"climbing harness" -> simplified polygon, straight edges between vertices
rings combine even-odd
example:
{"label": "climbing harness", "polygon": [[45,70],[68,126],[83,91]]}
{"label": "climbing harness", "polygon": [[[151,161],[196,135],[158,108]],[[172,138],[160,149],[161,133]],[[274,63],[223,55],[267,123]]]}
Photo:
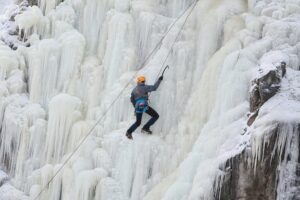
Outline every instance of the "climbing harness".
{"label": "climbing harness", "polygon": [[138,113],[142,113],[147,111],[148,109],[148,105],[147,100],[146,100],[142,98],[138,99],[137,98],[135,105],[135,112]]}
{"label": "climbing harness", "polygon": [[[57,170],[51,178],[41,190],[33,200],[37,200],[41,195],[49,186],[50,184],[59,173],[67,164],[79,149],[82,145],[93,132],[97,126],[104,118],[107,114],[108,112],[121,96],[129,85],[130,85],[132,79],[137,75],[139,71],[135,72],[137,73],[134,73],[132,78],[130,79],[117,96],[111,103],[103,113],[103,115],[99,118],[88,132],[79,143],[74,150],[65,160]],[[186,24],[187,20],[196,6],[199,0],[195,0],[194,2],[190,4],[184,12],[175,20],[155,47],[145,59],[143,63],[142,62],[141,67],[146,66],[147,62],[161,45],[163,41],[166,37],[170,31],[183,15],[191,8],[190,12],[187,16],[183,24],[180,29],[180,30],[171,47],[168,54],[163,63],[158,74],[159,75],[161,70],[162,70],[175,44],[175,43],[179,37],[185,24]],[[168,66],[164,68],[163,74],[165,70],[166,70]]]}

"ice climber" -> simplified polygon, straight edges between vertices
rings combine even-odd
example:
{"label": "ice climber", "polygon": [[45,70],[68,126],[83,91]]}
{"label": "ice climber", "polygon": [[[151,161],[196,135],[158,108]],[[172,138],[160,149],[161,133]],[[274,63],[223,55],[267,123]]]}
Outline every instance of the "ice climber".
{"label": "ice climber", "polygon": [[160,84],[163,79],[163,75],[159,77],[159,78],[154,85],[147,85],[145,84],[146,80],[145,76],[138,76],[137,81],[137,85],[133,90],[131,94],[131,98],[130,99],[135,109],[136,120],[134,124],[127,130],[126,135],[129,139],[132,139],[132,133],[140,126],[142,118],[143,112],[145,112],[151,116],[151,119],[143,126],[142,131],[152,135],[152,131],[150,130],[150,126],[154,124],[159,117],[159,115],[153,108],[148,105],[148,93],[154,91],[158,88]]}

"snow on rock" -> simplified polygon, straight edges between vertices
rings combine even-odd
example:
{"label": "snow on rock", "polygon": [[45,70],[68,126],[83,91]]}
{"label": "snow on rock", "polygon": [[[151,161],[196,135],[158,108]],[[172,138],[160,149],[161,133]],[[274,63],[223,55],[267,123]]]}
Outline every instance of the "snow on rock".
{"label": "snow on rock", "polygon": [[[264,132],[259,129],[267,130],[266,127],[269,126],[274,126],[274,123],[291,123],[291,124],[299,122],[299,116],[300,106],[298,103],[300,95],[299,90],[300,83],[298,79],[300,73],[291,69],[287,69],[287,77],[282,80],[282,85],[280,91],[272,98],[265,103],[261,108],[256,121],[251,128],[253,131],[253,144],[255,145],[253,149],[254,152],[253,155],[258,162],[261,158],[261,146],[264,142],[263,139],[265,136]],[[283,145],[289,136],[294,136],[288,130],[286,134],[281,134],[282,139],[278,139],[278,145],[280,146],[279,151],[281,151],[280,156],[284,150],[284,145]]]}
{"label": "snow on rock", "polygon": [[[275,96],[266,101],[259,110],[256,120],[254,122],[248,130],[246,134],[250,135],[250,155],[249,166],[254,169],[254,175],[262,172],[256,172],[261,170],[263,165],[278,181],[278,183],[274,184],[276,194],[273,198],[280,199],[294,199],[299,197],[298,171],[299,141],[299,117],[300,107],[299,102],[300,98],[299,89],[300,85],[299,78],[299,72],[292,69],[287,69],[287,74],[282,80],[281,87]],[[273,183],[269,183],[268,185],[273,185]],[[277,162],[277,166],[273,164]]]}
{"label": "snow on rock", "polygon": [[[27,39],[24,34],[25,30],[19,27],[18,26],[15,18],[19,15],[25,13],[23,12],[28,13],[28,3],[27,1],[23,1],[18,5],[15,4],[11,1],[5,9],[5,12],[0,14],[0,39],[6,43],[9,47],[15,50],[20,46],[28,46],[30,45],[27,40]],[[27,15],[27,19],[29,19],[32,15]],[[20,25],[24,28],[21,22],[22,21],[19,17],[20,20]],[[27,31],[27,35],[26,36],[31,33],[28,29]],[[35,20],[37,20],[37,17],[35,17]]]}
{"label": "snow on rock", "polygon": [[27,36],[29,29],[38,24],[42,16],[42,12],[40,10],[37,6],[31,6],[33,7],[29,7],[27,10],[20,14],[15,17],[15,21],[17,25],[18,26],[20,31],[23,30],[24,30],[25,37]]}

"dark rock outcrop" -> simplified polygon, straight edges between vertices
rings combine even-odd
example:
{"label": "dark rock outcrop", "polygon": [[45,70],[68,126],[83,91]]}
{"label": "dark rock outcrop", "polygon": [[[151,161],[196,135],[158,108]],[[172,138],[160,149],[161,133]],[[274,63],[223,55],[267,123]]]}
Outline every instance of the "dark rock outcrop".
{"label": "dark rock outcrop", "polygon": [[253,112],[260,108],[264,103],[277,93],[280,87],[281,78],[278,70],[271,70],[266,74],[258,79],[255,79],[253,83],[254,86],[250,94],[250,111]]}
{"label": "dark rock outcrop", "polygon": [[38,0],[28,0],[29,5],[38,5]]}
{"label": "dark rock outcrop", "polygon": [[254,169],[249,160],[251,157],[251,152],[248,150],[243,151],[241,154],[237,155],[226,162],[225,169],[227,169],[227,174],[225,176],[224,182],[220,190],[215,199],[226,200],[275,200],[276,188],[276,167],[271,166],[278,166],[278,159],[271,160],[271,156],[272,146],[274,146],[276,138],[274,137],[270,140],[270,144],[266,147],[265,152],[264,159],[256,169]]}
{"label": "dark rock outcrop", "polygon": [[252,81],[252,89],[250,92],[250,110],[251,114],[249,115],[248,126],[251,126],[255,119],[258,114],[259,110],[261,106],[278,92],[280,88],[281,79],[286,73],[286,66],[285,62],[281,62],[280,66],[276,67],[276,69],[268,71],[268,72],[259,78],[256,79]]}
{"label": "dark rock outcrop", "polygon": [[[267,131],[264,133],[259,133],[259,137],[254,139],[248,147],[244,151],[228,160],[224,165],[220,167],[221,172],[219,177],[215,181],[216,188],[215,195],[215,199],[222,200],[271,200],[280,199],[293,200],[300,199],[300,124],[275,122],[273,125],[264,129],[257,129]],[[281,62],[280,66],[266,72],[261,71],[262,75],[253,81],[252,88],[250,92],[250,113],[248,116],[248,126],[252,125],[259,113],[261,106],[279,91],[282,77],[286,76],[286,62]],[[254,149],[257,145],[261,148],[260,150]]]}
{"label": "dark rock outcrop", "polygon": [[[286,161],[284,157],[285,152],[280,156],[276,148],[280,148],[276,144],[280,131],[278,131],[282,125],[279,124],[274,130],[270,130],[271,136],[265,146],[263,151],[262,160],[254,167],[251,151],[246,149],[240,154],[228,160],[224,166],[220,168],[225,174],[221,188],[215,193],[215,199],[224,200],[275,200],[277,197],[277,192],[278,178],[280,171],[280,165],[282,161],[291,162],[288,154]],[[297,191],[293,194],[289,192],[290,196],[286,199],[290,199],[295,200],[299,197]],[[300,182],[295,181],[291,184],[296,188],[300,187]],[[300,130],[299,125],[298,128],[294,135],[299,138]],[[295,180],[299,179],[300,174],[294,173]],[[299,166],[300,156],[298,156],[298,164]],[[290,144],[285,144],[286,146]],[[299,148],[297,148],[298,152]]]}
{"label": "dark rock outcrop", "polygon": [[21,4],[27,4],[31,6],[36,5],[38,5],[38,0],[20,0],[16,3]]}

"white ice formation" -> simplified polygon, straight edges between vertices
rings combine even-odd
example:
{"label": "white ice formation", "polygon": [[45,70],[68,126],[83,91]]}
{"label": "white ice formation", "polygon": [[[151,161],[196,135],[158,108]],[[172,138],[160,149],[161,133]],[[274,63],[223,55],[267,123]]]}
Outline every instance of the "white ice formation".
{"label": "white ice formation", "polygon": [[[140,65],[160,40],[173,22],[194,0],[63,0],[40,0],[38,6],[31,6],[16,15],[13,24],[19,28],[19,34],[29,43],[30,47],[19,45],[17,50],[10,49],[4,42],[0,42],[0,120],[1,136],[0,153],[1,165],[11,178],[5,187],[0,187],[0,200],[21,200],[29,198],[33,200],[45,188],[38,199],[43,200],[182,200],[213,199],[213,188],[215,179],[219,172],[219,166],[229,158],[239,153],[249,144],[253,147],[253,160],[259,162],[265,133],[268,127],[278,122],[285,122],[296,125],[299,120],[300,104],[299,61],[300,35],[300,0],[222,0],[199,0],[172,50],[170,48],[177,35],[186,15],[173,27],[156,53],[144,67]],[[153,126],[154,134],[150,136],[144,135],[137,131],[133,134],[133,142],[124,137],[126,130],[135,119],[129,99],[130,93],[135,83],[132,76],[137,73],[146,75],[149,84],[154,82],[169,51],[170,56],[167,62],[170,66],[158,91],[151,95],[151,104],[160,114],[159,121]],[[275,66],[283,60],[288,63],[287,78],[283,78],[281,91],[263,106],[256,121],[247,133],[243,135],[249,109],[249,92],[252,80],[262,68],[266,70]],[[73,152],[77,146],[122,90],[129,80],[130,84],[80,148],[55,178],[51,184],[47,184]],[[293,126],[286,125],[277,145],[283,148],[285,143],[293,140]],[[283,200],[288,193],[280,183],[277,191],[281,191]],[[279,181],[285,179],[291,171],[285,170],[280,175]],[[294,141],[289,148],[298,148],[298,143]],[[294,166],[286,167],[292,171]]]}

